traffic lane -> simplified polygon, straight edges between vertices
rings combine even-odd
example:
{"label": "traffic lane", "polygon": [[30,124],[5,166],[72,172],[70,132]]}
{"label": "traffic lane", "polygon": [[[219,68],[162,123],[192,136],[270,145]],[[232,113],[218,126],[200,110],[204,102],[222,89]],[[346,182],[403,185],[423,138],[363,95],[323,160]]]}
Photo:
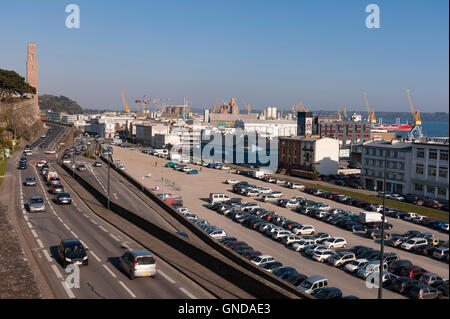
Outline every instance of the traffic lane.
{"label": "traffic lane", "polygon": [[[71,206],[59,207],[52,202],[53,196],[48,194],[45,185],[39,185],[41,189],[46,205],[46,212],[42,213],[30,214],[30,221],[39,239],[42,243],[43,249],[47,250],[49,257],[55,262],[56,270],[52,264],[52,269],[55,273],[58,279],[65,280],[66,276],[65,270],[60,263],[57,253],[57,247],[62,239],[75,238],[79,239],[87,247],[91,248],[89,242],[88,234],[79,235],[81,229],[86,227],[80,229],[69,223],[62,216],[61,212],[63,209],[70,210]],[[128,298],[129,296],[126,291],[121,292],[119,285],[111,280],[110,274],[106,272],[104,267],[93,258],[95,248],[88,251],[89,261],[89,265],[85,267],[80,267],[80,287],[70,289],[68,293],[70,298],[70,292],[72,292],[74,297],[79,298],[96,298],[100,297],[113,298]],[[97,287],[103,287],[102,291]],[[52,261],[48,260],[49,264]]]}
{"label": "traffic lane", "polygon": [[[169,223],[150,206],[148,205],[116,177],[117,173],[111,170],[110,175],[110,200],[119,204],[141,216],[148,218],[153,222],[171,231],[177,232],[178,230]],[[79,173],[94,185],[100,185],[100,189],[104,191],[107,195],[107,189],[108,171],[107,167],[95,167],[91,166],[85,171]]]}
{"label": "traffic lane", "polygon": [[77,196],[69,185],[68,189],[73,195],[76,212],[73,210],[67,210],[72,206],[68,205],[60,206],[63,211],[64,219],[68,219],[68,225],[73,229],[77,229],[76,233],[82,238],[84,238],[90,249],[95,249],[97,257],[106,263],[110,270],[116,275],[118,279],[125,283],[138,298],[146,298],[183,299],[188,298],[192,295],[210,299],[210,295],[205,293],[202,289],[191,282],[163,261],[157,259],[158,267],[158,272],[155,278],[139,278],[132,281],[120,270],[119,261],[120,256],[129,249],[138,249],[147,250],[126,235],[122,233],[94,214],[89,209]]}

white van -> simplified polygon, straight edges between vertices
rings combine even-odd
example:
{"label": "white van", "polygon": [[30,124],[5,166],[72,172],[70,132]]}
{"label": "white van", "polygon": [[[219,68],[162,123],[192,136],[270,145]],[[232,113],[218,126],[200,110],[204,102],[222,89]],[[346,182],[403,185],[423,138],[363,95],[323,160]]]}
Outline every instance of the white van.
{"label": "white van", "polygon": [[328,279],[322,276],[313,276],[309,278],[308,278],[301,283],[301,284],[297,286],[297,288],[305,293],[310,294],[314,291],[320,289],[328,287]]}
{"label": "white van", "polygon": [[211,204],[218,202],[223,202],[229,200],[229,198],[226,194],[222,193],[210,193],[209,195],[209,199]]}
{"label": "white van", "polygon": [[[368,263],[363,267],[358,269],[357,273],[358,277],[362,278],[366,278],[373,273],[378,272],[379,272],[380,261],[376,260],[375,260]],[[383,272],[387,272],[388,268],[388,265],[385,261],[383,264]]]}

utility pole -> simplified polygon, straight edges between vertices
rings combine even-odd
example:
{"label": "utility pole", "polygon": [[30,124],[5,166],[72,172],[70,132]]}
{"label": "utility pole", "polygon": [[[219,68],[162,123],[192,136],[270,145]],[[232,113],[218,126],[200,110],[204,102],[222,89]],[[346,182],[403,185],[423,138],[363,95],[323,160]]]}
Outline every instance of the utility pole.
{"label": "utility pole", "polygon": [[108,144],[108,151],[107,149],[109,161],[108,166],[108,175],[107,186],[108,190],[107,199],[107,206],[108,212],[110,209],[110,167],[112,164],[112,160],[111,149],[109,143]]}
{"label": "utility pole", "polygon": [[387,150],[384,150],[384,165],[383,198],[383,210],[382,217],[381,238],[381,252],[380,256],[379,275],[379,284],[378,299],[382,299],[383,279],[382,281],[383,276],[384,252],[384,239],[385,217],[385,204],[386,186],[387,164]]}

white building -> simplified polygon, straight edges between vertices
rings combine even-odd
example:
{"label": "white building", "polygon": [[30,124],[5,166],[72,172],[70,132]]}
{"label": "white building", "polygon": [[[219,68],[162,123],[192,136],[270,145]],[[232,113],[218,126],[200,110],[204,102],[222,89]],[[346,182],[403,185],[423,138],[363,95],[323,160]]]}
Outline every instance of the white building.
{"label": "white building", "polygon": [[169,128],[167,125],[163,124],[137,124],[136,126],[135,124],[136,132],[136,142],[140,143],[145,146],[150,146],[154,147],[154,138],[155,134],[161,134],[165,135],[169,134]]}
{"label": "white building", "polygon": [[449,167],[449,138],[428,138],[412,142],[412,155],[411,184],[409,192],[418,195],[432,198],[449,200],[449,175],[448,171]]}
{"label": "white building", "polygon": [[236,120],[235,125],[236,129],[240,129],[244,131],[244,133],[248,133],[252,132],[260,135],[271,136],[297,136],[297,122],[288,120]]}
{"label": "white building", "polygon": [[409,192],[411,164],[411,156],[412,142],[391,141],[375,141],[366,143],[362,146],[361,157],[361,172],[362,186],[366,189],[379,191],[383,191],[385,164],[385,156],[386,158],[386,192],[404,194]]}
{"label": "white building", "polygon": [[320,175],[333,175],[337,174],[339,165],[339,141],[331,138],[307,137],[296,136],[294,137],[281,137],[279,140],[279,167],[288,169],[291,175],[310,178],[315,167]]}

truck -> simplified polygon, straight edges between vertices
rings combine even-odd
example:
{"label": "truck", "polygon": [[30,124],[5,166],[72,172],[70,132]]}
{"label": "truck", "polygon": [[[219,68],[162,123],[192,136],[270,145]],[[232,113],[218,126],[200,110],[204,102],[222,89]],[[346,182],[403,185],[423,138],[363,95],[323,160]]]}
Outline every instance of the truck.
{"label": "truck", "polygon": [[[372,212],[364,211],[366,212],[361,212],[359,215],[359,220],[361,223],[376,222],[382,222],[382,214],[377,212]],[[385,221],[386,223],[386,218]]]}
{"label": "truck", "polygon": [[158,155],[156,154],[161,154],[168,155],[168,149],[154,149],[153,152],[153,154]]}
{"label": "truck", "polygon": [[257,178],[262,178],[267,175],[266,174],[264,171],[251,171],[250,175],[252,176],[250,177]]}

